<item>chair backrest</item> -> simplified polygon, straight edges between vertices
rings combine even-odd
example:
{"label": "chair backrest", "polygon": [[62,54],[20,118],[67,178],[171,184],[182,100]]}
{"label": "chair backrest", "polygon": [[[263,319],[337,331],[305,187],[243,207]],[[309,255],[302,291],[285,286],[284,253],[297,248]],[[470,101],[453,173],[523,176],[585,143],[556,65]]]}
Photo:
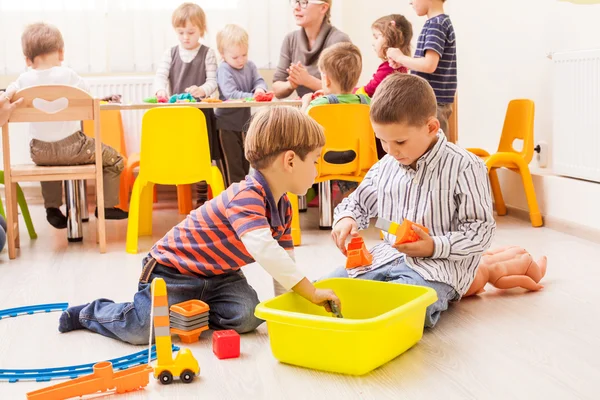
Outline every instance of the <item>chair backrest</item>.
{"label": "chair backrest", "polygon": [[[527,164],[532,161],[534,150],[534,126],[535,104],[531,99],[517,99],[509,102],[505,118],[501,137],[498,149],[498,152],[511,152],[520,154],[524,159]],[[515,140],[523,140],[523,148],[519,151],[514,149],[514,144]]]}
{"label": "chair backrest", "polygon": [[[121,111],[117,110],[100,110],[100,121],[102,142],[106,145],[111,147],[118,151],[123,156],[127,156],[124,130]],[[93,138],[95,137],[95,133],[93,121],[83,121],[83,130],[85,134]]]}
{"label": "chair backrest", "polygon": [[369,118],[370,106],[362,104],[331,104],[316,106],[310,109],[308,114],[325,129],[326,143],[322,151],[321,158],[318,165],[319,177],[331,175],[343,175],[358,176],[370,169],[378,161],[374,132]]}
{"label": "chair backrest", "polygon": [[195,107],[177,107],[153,108],[143,115],[140,157],[140,173],[139,178],[159,184],[189,184],[205,180],[210,181],[211,161],[206,121],[204,114]]}

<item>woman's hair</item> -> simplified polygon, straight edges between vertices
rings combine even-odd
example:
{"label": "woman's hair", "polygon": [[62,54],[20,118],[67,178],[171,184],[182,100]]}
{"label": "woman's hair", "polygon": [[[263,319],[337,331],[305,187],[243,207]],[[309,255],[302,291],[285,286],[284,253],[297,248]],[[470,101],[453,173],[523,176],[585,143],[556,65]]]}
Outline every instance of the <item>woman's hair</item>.
{"label": "woman's hair", "polygon": [[334,0],[322,0],[329,5],[329,7],[325,16],[324,21],[325,22],[330,23],[331,15],[332,1]]}
{"label": "woman's hair", "polygon": [[406,55],[411,55],[411,42],[413,34],[412,25],[403,15],[397,14],[391,14],[378,19],[373,23],[372,28],[380,31],[385,39],[386,42],[382,49],[384,58],[388,48],[398,48]]}

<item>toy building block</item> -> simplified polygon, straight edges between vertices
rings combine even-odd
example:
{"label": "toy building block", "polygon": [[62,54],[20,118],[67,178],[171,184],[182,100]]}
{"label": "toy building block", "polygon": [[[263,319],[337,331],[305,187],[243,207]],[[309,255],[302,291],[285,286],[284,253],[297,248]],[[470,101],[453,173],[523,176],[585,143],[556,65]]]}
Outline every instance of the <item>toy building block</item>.
{"label": "toy building block", "polygon": [[375,227],[385,231],[396,236],[395,245],[401,244],[415,242],[419,240],[419,236],[417,234],[412,228],[413,225],[418,227],[422,229],[425,233],[429,233],[429,231],[426,227],[412,222],[405,218],[401,225],[394,222],[388,221],[382,218],[378,218],[376,222]]}
{"label": "toy building block", "polygon": [[106,361],[95,364],[93,368],[93,374],[74,379],[69,381],[42,389],[27,393],[27,400],[60,400],[68,398],[77,397],[115,389],[118,394],[140,389],[148,385],[149,381],[149,374],[153,371],[152,367],[145,364],[114,373],[111,362]]}
{"label": "toy building block", "polygon": [[170,307],[170,319],[171,333],[178,335],[183,343],[193,343],[198,341],[200,335],[203,331],[208,330],[208,316],[210,308],[207,304],[199,300],[192,300],[176,304]]}
{"label": "toy building block", "polygon": [[372,264],[373,256],[369,252],[366,247],[362,238],[360,237],[354,237],[348,245],[347,250],[347,254],[346,269],[351,269],[366,266]]}
{"label": "toy building block", "polygon": [[273,92],[268,92],[266,93],[261,93],[255,96],[255,100],[258,102],[269,102],[273,100],[274,94]]}
{"label": "toy building block", "polygon": [[239,357],[240,353],[240,336],[236,331],[232,330],[213,331],[213,351],[217,358],[222,359],[235,358]]}

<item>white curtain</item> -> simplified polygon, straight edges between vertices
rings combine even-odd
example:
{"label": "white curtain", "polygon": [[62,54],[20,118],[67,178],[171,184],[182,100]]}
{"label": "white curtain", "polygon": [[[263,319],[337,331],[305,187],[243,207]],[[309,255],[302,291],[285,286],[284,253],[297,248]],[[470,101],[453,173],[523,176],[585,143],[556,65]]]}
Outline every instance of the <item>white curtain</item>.
{"label": "white curtain", "polygon": [[[167,48],[178,43],[171,24],[171,13],[183,0],[0,0],[0,74],[15,75],[25,70],[20,38],[23,29],[28,23],[43,21],[56,25],[62,32],[65,42],[65,64],[82,74],[109,73],[113,74],[152,73]],[[289,0],[196,0],[207,15],[208,33],[203,42],[216,49],[216,33],[226,24],[235,23],[244,27],[250,35],[250,58],[261,68],[273,68],[277,65],[283,36],[297,28],[294,23]],[[341,20],[341,0],[334,3],[334,23]]]}

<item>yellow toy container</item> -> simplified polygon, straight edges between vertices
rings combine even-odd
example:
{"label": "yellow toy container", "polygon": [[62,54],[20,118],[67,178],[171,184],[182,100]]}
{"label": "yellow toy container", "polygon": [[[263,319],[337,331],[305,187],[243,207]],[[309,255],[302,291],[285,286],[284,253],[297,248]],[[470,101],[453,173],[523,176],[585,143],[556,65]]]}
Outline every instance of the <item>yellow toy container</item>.
{"label": "yellow toy container", "polygon": [[341,300],[343,319],[335,318],[324,309],[309,302],[294,293],[287,293],[259,304],[254,312],[257,317],[266,320],[273,354],[281,362],[319,370],[355,375],[363,375],[393,359],[417,343],[423,335],[426,308],[437,300],[437,293],[431,288],[393,283],[344,278],[322,280],[314,285],[319,288],[331,288]]}

